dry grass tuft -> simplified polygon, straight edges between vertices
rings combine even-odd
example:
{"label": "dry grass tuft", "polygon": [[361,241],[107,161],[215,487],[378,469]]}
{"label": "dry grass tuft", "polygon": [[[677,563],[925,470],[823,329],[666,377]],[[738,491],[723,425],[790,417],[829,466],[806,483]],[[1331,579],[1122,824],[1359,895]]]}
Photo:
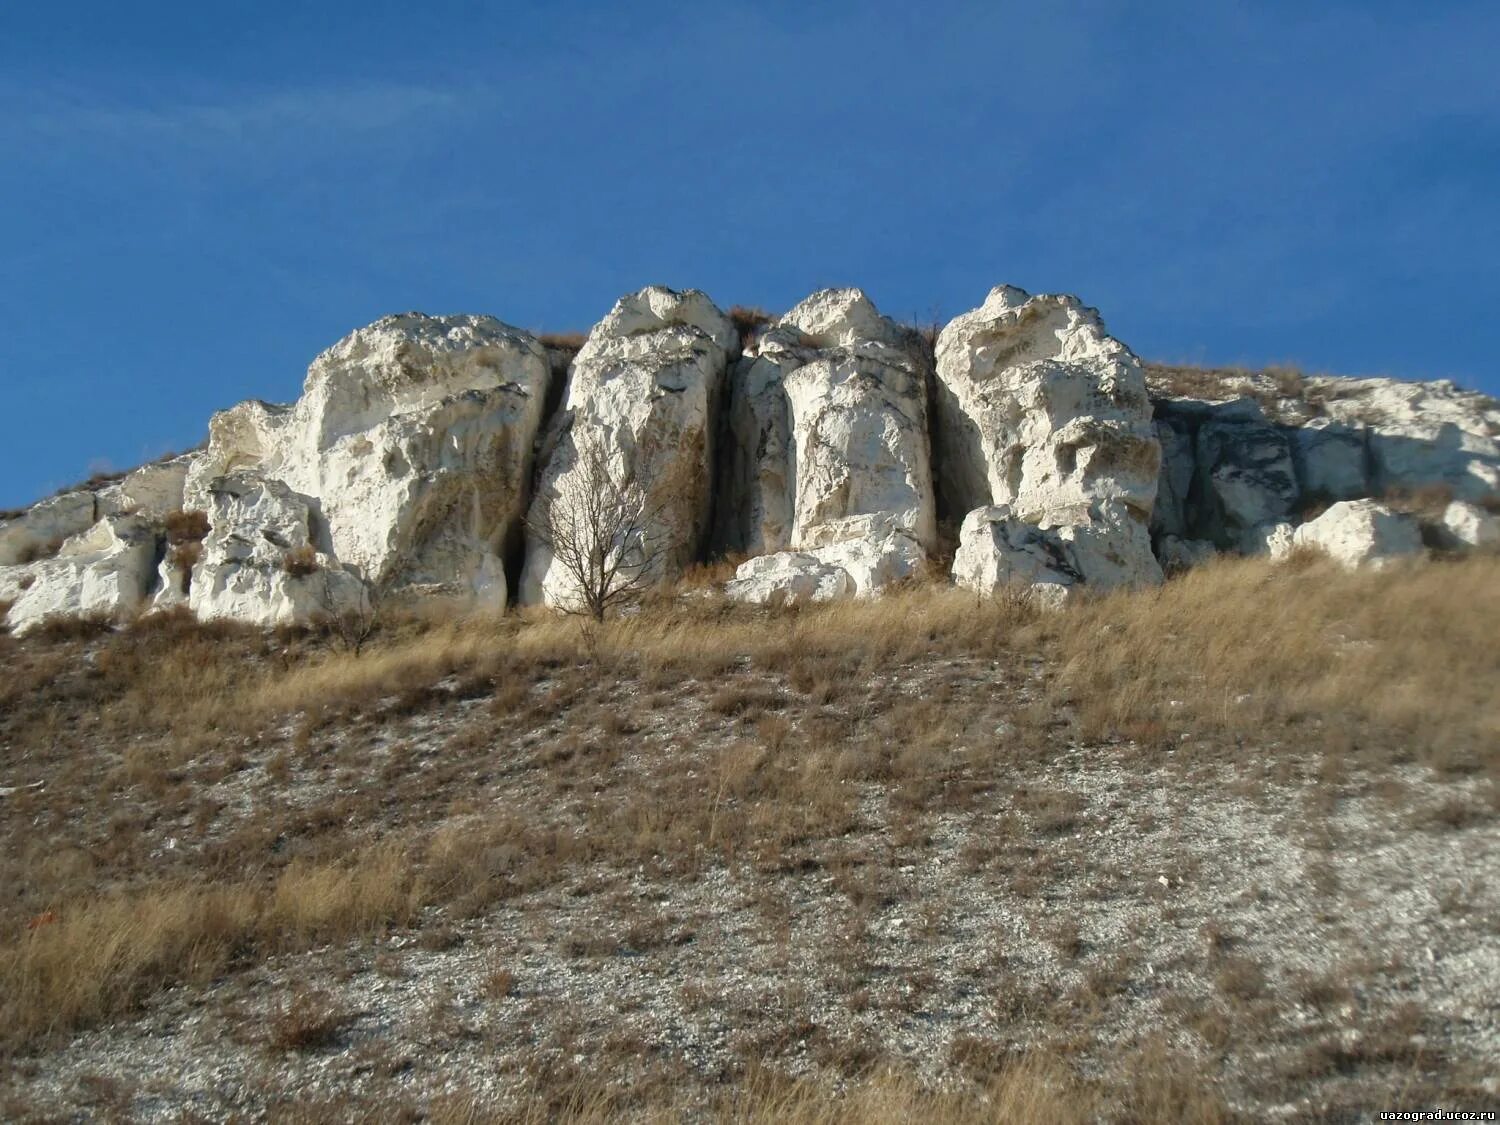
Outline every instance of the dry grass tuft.
{"label": "dry grass tuft", "polygon": [[314,1051],[332,1046],[338,1042],[341,1033],[351,1018],[351,1013],[336,998],[325,992],[297,988],[286,1002],[278,1004],[269,1015],[266,1039],[268,1046],[277,1051]]}
{"label": "dry grass tuft", "polygon": [[166,886],[59,905],[54,922],[0,942],[0,1043],[15,1046],[129,1011],[152,989],[183,981],[205,981],[256,950],[295,949],[319,942],[374,933],[385,925],[410,922],[414,909],[409,871],[402,850],[385,845],[350,865],[292,864],[268,887],[254,883]]}

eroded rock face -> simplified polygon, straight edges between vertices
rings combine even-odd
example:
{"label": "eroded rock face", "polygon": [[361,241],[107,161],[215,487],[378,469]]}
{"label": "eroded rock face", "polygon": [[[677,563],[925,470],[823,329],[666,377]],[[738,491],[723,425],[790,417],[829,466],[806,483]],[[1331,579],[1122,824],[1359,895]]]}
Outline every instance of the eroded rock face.
{"label": "eroded rock face", "polygon": [[1436,486],[1447,487],[1457,499],[1476,501],[1500,492],[1500,404],[1487,396],[1459,388],[1449,381],[1405,382],[1389,379],[1347,379],[1323,377],[1309,380],[1304,394],[1316,402],[1327,418],[1351,430],[1366,430],[1372,471],[1371,491],[1379,496],[1393,489],[1418,489]]}
{"label": "eroded rock face", "polygon": [[15,635],[22,636],[55,617],[103,616],[120,622],[136,615],[153,581],[157,537],[145,519],[135,516],[107,516],[85,531],[66,540],[54,556],[26,567],[27,581],[19,590],[5,620]]}
{"label": "eroded rock face", "polygon": [[726,593],[731,599],[761,604],[797,604],[876,595],[893,584],[917,576],[928,559],[925,548],[907,528],[897,525],[888,514],[876,514],[822,524],[803,550],[777,552],[751,559],[737,569],[735,578],[726,585]]}
{"label": "eroded rock face", "polygon": [[937,395],[941,485],[950,508],[966,511],[993,504],[1007,504],[1022,520],[1055,508],[1114,500],[1148,519],[1157,493],[1160,454],[1141,364],[1125,346],[1107,334],[1097,313],[1070,296],[1031,296],[1012,286],[994,288],[982,306],[954,320],[942,331],[937,344]]}
{"label": "eroded rock face", "polygon": [[882,315],[860,289],[833,289],[814,293],[773,324],[735,369],[729,411],[728,482],[721,503],[730,517],[722,538],[730,550],[777,551],[788,547],[795,558],[741,567],[730,595],[752,600],[795,597],[809,575],[822,576],[828,566],[843,568],[849,582],[828,581],[818,588],[868,594],[916,571],[937,535],[927,411],[929,369],[910,333]]}
{"label": "eroded rock face", "polygon": [[[697,557],[709,530],[718,408],[730,359],[738,347],[738,335],[728,320],[703,293],[651,287],[622,298],[592,332],[572,364],[563,410],[548,436],[533,511],[539,519],[543,497],[556,504],[574,490],[568,480],[586,472],[590,447],[606,451],[616,480],[634,477],[662,494],[664,501],[641,537],[651,542],[625,548],[659,560],[651,579],[670,580]],[[528,538],[520,601],[569,608],[578,602],[577,586],[545,542],[533,535]]]}
{"label": "eroded rock face", "polygon": [[35,505],[16,518],[0,523],[0,566],[20,565],[54,554],[65,540],[91,528],[98,518],[96,497],[90,491],[75,491],[47,499]]}
{"label": "eroded rock face", "polygon": [[[1106,586],[1159,582],[1163,576],[1150,546],[1149,522],[1159,483],[1161,453],[1141,364],[1127,348],[1107,334],[1097,313],[1068,296],[1031,296],[1014,287],[1000,286],[977,309],[952,321],[937,340],[938,448],[942,491],[949,506],[968,511],[1003,506],[1012,518],[1046,533],[1050,541],[1066,544],[1070,563],[1079,581]],[[1170,499],[1180,509],[1185,483]]]}
{"label": "eroded rock face", "polygon": [[301,399],[289,407],[251,401],[214,416],[207,450],[195,462],[187,480],[187,505],[207,509],[210,483],[224,475],[249,468],[311,499],[317,545],[375,585],[437,587],[503,607],[507,593],[501,556],[509,540],[518,535],[550,375],[547,353],[530,334],[481,316],[430,317],[415,313],[385,318],[348,336],[318,357],[310,367]]}
{"label": "eroded rock face", "polygon": [[729,411],[729,477],[722,504],[733,516],[724,538],[732,550],[769,551],[803,546],[821,528],[852,517],[884,515],[928,546],[935,539],[936,519],[927,420],[927,371],[909,333],[881,314],[860,289],[833,289],[813,294],[774,323],[735,369]]}
{"label": "eroded rock face", "polygon": [[1295,545],[1316,548],[1344,566],[1380,566],[1397,559],[1419,556],[1424,552],[1420,529],[1412,517],[1394,511],[1374,499],[1337,502],[1315,519],[1298,527],[1293,536]]}
{"label": "eroded rock face", "polygon": [[1293,466],[1290,445],[1285,435],[1272,425],[1258,420],[1214,420],[1204,422],[1197,431],[1195,456],[1200,488],[1206,507],[1205,536],[1223,547],[1237,546],[1251,529],[1282,521],[1295,509],[1300,494]]}
{"label": "eroded rock face", "polygon": [[854,582],[844,567],[823,561],[812,553],[782,551],[752,558],[738,568],[735,577],[725,585],[725,594],[732,600],[761,605],[790,607],[852,598],[855,594]]}
{"label": "eroded rock face", "polygon": [[358,577],[344,570],[330,554],[317,550],[312,529],[312,499],[292,491],[285,483],[246,470],[214,479],[204,485],[211,530],[203,545],[201,559],[194,571],[187,604],[199,620],[226,618],[267,626],[297,624],[363,611],[369,606],[365,587]]}

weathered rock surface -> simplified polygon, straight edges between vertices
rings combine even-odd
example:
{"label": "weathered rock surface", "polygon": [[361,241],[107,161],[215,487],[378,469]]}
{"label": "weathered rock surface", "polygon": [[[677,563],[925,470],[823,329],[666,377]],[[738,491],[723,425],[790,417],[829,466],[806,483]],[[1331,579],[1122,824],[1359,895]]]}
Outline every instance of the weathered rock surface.
{"label": "weathered rock surface", "polygon": [[[916,571],[936,537],[936,512],[927,411],[929,368],[910,332],[882,315],[860,289],[831,289],[813,294],[772,325],[735,368],[729,410],[726,488],[721,502],[729,516],[721,536],[730,550],[776,551],[789,546],[794,557],[758,566],[746,564],[738,574],[730,596],[759,601],[791,597],[816,577],[822,589],[867,594]],[[820,577],[829,565],[844,569],[847,584]]]}
{"label": "weathered rock surface", "polygon": [[246,470],[214,479],[205,486],[211,530],[203,544],[202,557],[194,572],[187,604],[200,620],[226,618],[267,626],[301,623],[363,611],[368,607],[366,588],[359,578],[343,570],[331,555],[316,550],[312,528],[313,500],[290,490],[285,483]]}
{"label": "weathered rock surface", "polygon": [[[938,517],[963,520],[954,579],[973,589],[1025,588],[1053,603],[1078,586],[1135,586],[1226,552],[1279,556],[1304,543],[1355,565],[1440,549],[1493,548],[1500,539],[1500,402],[1449,384],[1143,366],[1078,299],[999,287],[940,332],[934,355],[916,332],[887,319],[859,289],[823,289],[768,326],[741,357],[738,331],[702,292],[649,287],[619,300],[575,356],[487,316],[390,316],[355,332],[316,358],[295,404],[243,403],[212,418],[207,447],[55,496],[0,522],[0,601],[23,632],[53,614],[100,613],[117,617],[186,603],[196,615],[279,624],[366,609],[369,591],[438,591],[497,606],[512,600],[569,607],[577,591],[522,516],[580,488],[583,448],[601,449],[610,474],[654,487],[650,519],[608,550],[651,559],[650,580],[669,579],[712,552],[751,553],[727,591],[743,601],[794,604],[868,595],[920,572],[938,542]],[[1298,528],[1303,515],[1331,502],[1326,514]]]}
{"label": "weathered rock surface", "polygon": [[1295,508],[1300,495],[1292,460],[1290,445],[1284,434],[1266,422],[1249,420],[1213,420],[1202,423],[1197,432],[1195,454],[1199,491],[1206,509],[1198,530],[1207,530],[1205,537],[1224,547],[1237,546],[1252,529],[1284,520]]}
{"label": "weathered rock surface", "polygon": [[1141,364],[1125,346],[1107,334],[1097,313],[1070,296],[1031,296],[1012,286],[1000,286],[976,309],[947,324],[937,341],[937,394],[941,484],[950,508],[965,511],[992,504],[1006,504],[1023,519],[1052,508],[1115,500],[1148,518],[1157,492],[1160,454]]}
{"label": "weathered rock surface", "polygon": [[63,541],[92,527],[98,518],[97,498],[90,491],[75,491],[56,496],[40,502],[17,517],[0,523],[0,566],[12,566],[26,563],[55,553]]}
{"label": "weathered rock surface", "polygon": [[1346,379],[1323,377],[1309,380],[1306,393],[1329,419],[1344,426],[1367,431],[1372,468],[1371,491],[1378,495],[1397,489],[1418,489],[1436,485],[1448,487],[1458,499],[1478,500],[1500,491],[1500,403],[1482,394],[1457,388],[1451,381],[1405,382],[1389,379]]}
{"label": "weathered rock surface", "polygon": [[1367,497],[1371,490],[1369,437],[1366,432],[1324,419],[1314,419],[1305,426],[1289,430],[1289,435],[1295,475],[1302,496],[1311,501],[1325,503]]}
{"label": "weathered rock surface", "polygon": [[1457,500],[1450,503],[1443,512],[1442,523],[1449,546],[1455,548],[1476,548],[1500,545],[1500,515],[1468,502]]}
{"label": "weathered rock surface", "polygon": [[135,514],[153,518],[160,518],[183,507],[186,478],[196,459],[196,454],[185,454],[148,464],[128,473],[119,481],[98,490],[97,495],[100,515]]}
{"label": "weathered rock surface", "polygon": [[1407,383],[1389,379],[1351,379],[1156,368],[1151,376],[1156,423],[1164,451],[1159,496],[1151,527],[1160,553],[1168,536],[1210,539],[1223,548],[1251,553],[1264,548],[1267,532],[1284,521],[1295,521],[1303,509],[1342,500],[1428,492],[1477,502],[1500,492],[1500,403],[1445,382]]}
{"label": "weathered rock surface", "polygon": [[998,595],[1007,590],[1029,590],[1040,583],[1070,588],[1082,580],[1063,543],[1055,536],[1034,525],[1015,518],[1006,505],[980,507],[969,513],[961,526],[959,546],[955,555],[952,574],[956,584],[988,596]]}
{"label": "weathered rock surface", "polygon": [[[606,451],[620,481],[633,477],[662,496],[664,502],[641,535],[648,543],[622,547],[658,561],[649,579],[671,579],[698,556],[709,530],[718,410],[729,359],[738,346],[738,332],[701,291],[679,292],[652,286],[621,299],[593,331],[572,363],[563,410],[548,436],[533,512],[539,514],[543,498],[557,504],[570,493],[569,479],[585,472],[587,459],[579,454],[593,445]],[[533,535],[528,541],[520,599],[523,603],[567,607],[578,603],[576,584],[545,542]]]}
{"label": "weathered rock surface", "polygon": [[1315,519],[1298,527],[1293,535],[1294,545],[1316,548],[1344,566],[1382,565],[1392,560],[1420,555],[1423,551],[1420,529],[1412,517],[1394,511],[1374,499],[1337,502]]}
{"label": "weathered rock surface", "polygon": [[1070,296],[1031,296],[1012,286],[994,288],[983,305],[944,327],[937,343],[937,378],[939,477],[947,506],[963,512],[1003,505],[1013,518],[1036,527],[1067,546],[1071,564],[1081,581],[1106,586],[1161,581],[1161,569],[1150,548],[1149,521],[1159,482],[1161,454],[1141,364],[1125,346],[1107,334],[1097,313]]}
{"label": "weathered rock surface", "polygon": [[750,559],[738,568],[735,577],[726,584],[725,593],[730,599],[753,604],[787,607],[852,598],[855,594],[854,582],[842,566],[824,562],[813,553],[780,551]]}
{"label": "weathered rock surface", "polygon": [[28,567],[29,582],[18,592],[5,620],[14,635],[24,635],[55,617],[102,616],[118,621],[132,617],[139,610],[153,581],[157,537],[144,519],[134,516],[107,516],[85,531],[66,540],[54,556]]}
{"label": "weathered rock surface", "polygon": [[506,604],[502,551],[518,535],[549,378],[547,353],[532,335],[482,316],[430,317],[415,313],[385,318],[355,332],[319,356],[309,369],[302,397],[290,407],[248,401],[213,418],[208,449],[195,461],[187,482],[187,504],[204,509],[215,478],[249,468],[309,498],[318,546],[373,584],[385,586],[431,586],[468,594],[487,604]]}
{"label": "weathered rock surface", "polygon": [[916,576],[926,561],[927,551],[908,528],[899,525],[887,512],[869,516],[859,516],[818,525],[802,550],[777,552],[747,561],[739,567],[725,591],[732,599],[763,604],[796,604],[802,601],[822,601],[871,596],[899,581]]}

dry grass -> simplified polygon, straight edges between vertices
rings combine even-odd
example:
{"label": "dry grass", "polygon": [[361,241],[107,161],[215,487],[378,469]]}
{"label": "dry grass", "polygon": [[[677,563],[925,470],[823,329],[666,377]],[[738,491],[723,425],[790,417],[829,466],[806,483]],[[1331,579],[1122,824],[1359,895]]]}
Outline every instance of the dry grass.
{"label": "dry grass", "polygon": [[0,944],[0,1042],[13,1047],[126,1012],[157,987],[187,981],[206,981],[246,956],[372,933],[387,925],[408,922],[414,909],[409,868],[399,847],[383,847],[348,865],[292,864],[268,887],[258,882],[217,885],[190,884],[142,889],[59,906],[50,920]]}
{"label": "dry grass", "polygon": [[739,334],[742,348],[747,349],[753,345],[761,332],[775,320],[775,316],[762,308],[734,304],[728,311],[726,315]]}
{"label": "dry grass", "polygon": [[574,332],[539,333],[537,337],[538,341],[546,348],[570,354],[575,354],[580,351],[587,339],[586,333]]}
{"label": "dry grass", "polygon": [[[269,957],[398,930],[421,957],[483,949],[474,930],[506,904],[524,912],[541,898],[615,894],[601,924],[572,923],[547,937],[564,955],[594,966],[691,943],[693,925],[620,889],[641,878],[687,888],[722,872],[759,882],[750,909],[791,949],[799,928],[778,887],[816,877],[848,940],[828,963],[863,1012],[922,1013],[936,984],[928,973],[873,964],[866,941],[885,910],[904,908],[914,943],[943,929],[958,903],[921,902],[905,868],[931,854],[933,835],[968,817],[983,828],[952,857],[1039,910],[1036,934],[1077,979],[1053,992],[1017,981],[998,1026],[1045,1017],[1079,1043],[1142,977],[1081,921],[1047,908],[1049,890],[1083,872],[1101,899],[1134,879],[1098,859],[1088,844],[1106,817],[1046,765],[1082,746],[1125,765],[1190,773],[1208,760],[1266,776],[1285,766],[1322,780],[1331,806],[1357,770],[1420,761],[1464,780],[1465,797],[1423,797],[1398,822],[1437,841],[1487,823],[1499,810],[1500,559],[1479,557],[1374,573],[1345,573],[1319,562],[1218,561],[1153,590],[1086,599],[1057,614],[922,583],[877,600],[770,613],[703,595],[651,598],[636,614],[607,621],[585,645],[578,620],[537,613],[461,618],[430,609],[390,613],[359,660],[312,634],[269,634],[165,614],[122,630],[0,640],[0,742],[22,749],[2,783],[21,788],[1,803],[0,1042],[12,1052],[132,1011],[160,988],[230,976]],[[941,1088],[881,1070],[881,1055],[812,1027],[806,996],[776,1002],[785,1018],[749,1032],[737,1058],[766,1063],[816,1056],[839,1083],[736,1072],[713,1108],[729,1120],[993,1119],[1000,1104],[1017,1120],[1092,1119],[1105,1104],[1122,1121],[1227,1121],[1216,1079],[1159,1048],[1111,1047],[1109,1077],[1050,1056],[1013,1054],[1002,1040],[961,1052],[965,1083]],[[1211,1003],[1183,1016],[1184,1032],[1226,1053],[1237,1035],[1268,1035],[1265,1011],[1280,978],[1218,925],[1203,927],[1202,975]],[[548,1070],[531,1119],[455,1101],[455,1120],[678,1118],[694,1114],[656,1090],[623,1096]],[[485,960],[478,992],[506,1014],[530,1004],[528,968],[505,947]],[[1372,1047],[1358,1066],[1305,1041],[1297,1063],[1323,1083],[1409,1064],[1394,1046]],[[1287,984],[1319,1010],[1338,1005],[1348,986],[1315,975]],[[336,1041],[345,1022],[295,1018],[290,1001],[282,1014],[311,1029],[306,1048]],[[1187,862],[1167,870],[1174,888],[1193,883]]]}

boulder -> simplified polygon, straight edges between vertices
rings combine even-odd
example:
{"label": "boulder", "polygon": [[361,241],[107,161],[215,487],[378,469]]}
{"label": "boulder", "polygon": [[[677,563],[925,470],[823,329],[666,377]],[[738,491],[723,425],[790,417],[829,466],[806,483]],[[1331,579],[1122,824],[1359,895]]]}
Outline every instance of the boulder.
{"label": "boulder", "polygon": [[784,551],[752,558],[738,568],[735,577],[725,585],[725,594],[732,600],[753,604],[790,607],[852,598],[855,592],[853,580],[842,566],[822,562],[815,554]]}
{"label": "boulder", "polygon": [[153,581],[157,538],[151,526],[139,516],[107,516],[89,529],[64,541],[54,557],[30,565],[25,589],[19,589],[5,620],[13,633],[20,637],[54,617],[102,616],[121,621],[137,614]]}
{"label": "boulder", "polygon": [[819,526],[805,550],[777,552],[751,559],[739,567],[724,591],[731,599],[762,604],[795,604],[874,595],[894,583],[917,575],[926,561],[926,551],[914,534],[887,514],[854,517]]}
{"label": "boulder", "polygon": [[1162,569],[1151,551],[1147,523],[1134,511],[1119,503],[1103,503],[1050,510],[1033,519],[1021,519],[1006,505],[985,506],[969,513],[961,526],[959,547],[955,557],[953,575],[957,583],[989,594],[1006,585],[1029,586],[1039,582],[1067,586],[1084,584],[1101,589],[1154,584],[1162,581]]}
{"label": "boulder", "polygon": [[978,508],[968,514],[961,525],[959,545],[954,558],[952,573],[955,584],[987,596],[994,596],[1011,589],[1028,589],[1042,583],[1070,587],[1082,580],[1059,539],[1034,525],[1015,518],[1008,506],[999,505]]}
{"label": "boulder", "polygon": [[[660,501],[650,505],[651,518],[636,543],[611,546],[653,561],[643,581],[670,580],[697,557],[709,531],[718,408],[729,360],[739,341],[734,327],[703,293],[651,287],[622,298],[591,333],[572,364],[563,408],[548,436],[531,519],[537,522],[550,505],[555,512],[570,505],[581,479],[591,474],[595,450],[604,455],[616,484],[634,481]],[[576,584],[542,536],[529,534],[520,601],[569,608],[579,602]]]}
{"label": "boulder", "polygon": [[1383,565],[1392,560],[1422,555],[1423,545],[1419,524],[1412,517],[1394,511],[1377,501],[1366,499],[1336,503],[1320,516],[1296,529],[1293,538],[1295,546],[1315,548],[1346,567]]}
{"label": "boulder", "polygon": [[1450,546],[1457,548],[1479,548],[1500,545],[1500,515],[1473,503],[1457,500],[1450,503],[1443,512],[1442,523],[1444,537]]}
{"label": "boulder", "polygon": [[1279,522],[1295,510],[1300,494],[1288,439],[1279,428],[1265,421],[1215,418],[1204,422],[1197,431],[1195,461],[1199,487],[1205,510],[1200,513],[1202,537],[1211,539],[1222,547],[1235,547],[1249,529]]}
{"label": "boulder", "polygon": [[531,470],[533,445],[542,419],[550,374],[547,352],[533,336],[484,316],[432,317],[415,313],[386,317],[350,335],[319,356],[309,368],[302,397],[290,408],[251,400],[213,418],[208,448],[194,460],[186,485],[186,506],[206,509],[211,481],[246,468],[309,498],[319,547],[375,585],[436,587],[502,606],[508,597],[501,558],[509,543],[518,541]]}
{"label": "boulder", "polygon": [[1126,347],[1107,333],[1097,313],[1070,296],[1031,296],[1011,286],[994,288],[983,305],[946,325],[937,342],[937,432],[941,463],[940,486],[951,509],[965,511],[992,504],[1006,504],[1024,520],[1037,512],[1104,500],[1115,501],[1149,516],[1157,492],[1160,454],[1141,364]]}
{"label": "boulder", "polygon": [[342,569],[330,554],[317,550],[312,532],[313,500],[290,489],[282,482],[247,470],[220,477],[205,486],[210,531],[203,544],[201,558],[193,573],[188,605],[199,620],[232,619],[265,626],[303,624],[368,611],[369,603],[365,587],[358,577]]}

